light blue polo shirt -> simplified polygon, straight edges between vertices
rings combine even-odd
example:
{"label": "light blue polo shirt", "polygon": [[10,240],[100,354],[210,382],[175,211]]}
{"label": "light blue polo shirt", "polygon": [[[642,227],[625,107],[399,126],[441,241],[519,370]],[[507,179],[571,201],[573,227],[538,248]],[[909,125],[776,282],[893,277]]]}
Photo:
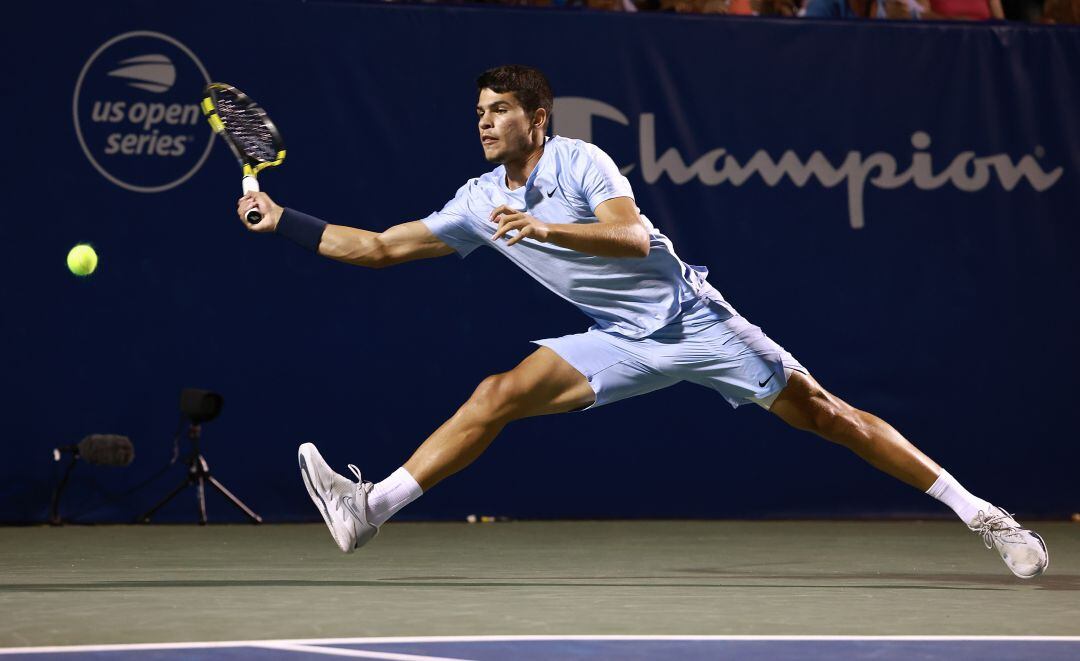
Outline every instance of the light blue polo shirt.
{"label": "light blue polo shirt", "polygon": [[689,265],[678,258],[669,239],[659,232],[645,216],[640,216],[650,234],[650,252],[646,258],[617,258],[596,256],[528,238],[508,247],[505,238],[493,242],[490,237],[498,227],[487,218],[493,209],[504,204],[523,211],[547,223],[596,223],[595,208],[608,199],[634,196],[630,184],[607,154],[591,143],[557,136],[548,138],[542,156],[524,186],[512,191],[506,185],[505,166],[468,181],[442,209],[421,220],[430,231],[464,257],[480,245],[494,248],[550,290],[579,308],[597,323],[593,328],[631,338],[642,338],[671,322],[684,309],[705,297],[730,309],[716,290],[706,282],[707,268]]}

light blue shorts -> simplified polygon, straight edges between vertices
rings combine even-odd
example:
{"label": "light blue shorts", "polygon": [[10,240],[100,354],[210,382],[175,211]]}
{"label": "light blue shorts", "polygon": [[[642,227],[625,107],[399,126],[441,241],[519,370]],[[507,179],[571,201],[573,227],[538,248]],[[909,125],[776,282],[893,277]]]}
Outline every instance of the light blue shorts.
{"label": "light blue shorts", "polygon": [[808,372],[793,356],[764,334],[760,328],[715,302],[703,299],[690,307],[672,322],[644,338],[633,339],[594,329],[582,333],[534,341],[553,350],[587,378],[597,397],[590,408],[643,394],[685,381],[713,388],[734,407],[754,402],[768,409],[785,385],[792,371]]}

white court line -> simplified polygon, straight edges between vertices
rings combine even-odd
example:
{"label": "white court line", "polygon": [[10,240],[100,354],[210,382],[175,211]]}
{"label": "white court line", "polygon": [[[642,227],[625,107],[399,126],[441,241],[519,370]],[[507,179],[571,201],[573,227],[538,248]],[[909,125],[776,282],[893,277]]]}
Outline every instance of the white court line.
{"label": "white court line", "polygon": [[260,648],[300,652],[359,658],[378,659],[393,661],[471,661],[467,659],[436,656],[426,656],[398,653],[359,650],[290,643],[269,643],[255,646]]}
{"label": "white court line", "polygon": [[92,652],[250,647],[263,647],[274,644],[321,645],[463,642],[573,641],[795,641],[818,642],[841,641],[892,642],[945,642],[960,641],[981,642],[1065,642],[1080,643],[1080,636],[922,635],[914,635],[476,635],[470,636],[359,637],[349,638],[236,640],[228,641],[53,646],[0,648],[0,655],[13,654],[81,652]]}

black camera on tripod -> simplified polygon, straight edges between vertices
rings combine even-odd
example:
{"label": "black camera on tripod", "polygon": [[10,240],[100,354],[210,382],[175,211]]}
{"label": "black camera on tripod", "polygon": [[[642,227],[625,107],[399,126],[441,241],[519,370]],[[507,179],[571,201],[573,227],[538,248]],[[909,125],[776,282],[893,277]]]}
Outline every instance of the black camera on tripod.
{"label": "black camera on tripod", "polygon": [[148,524],[154,514],[188,486],[196,485],[199,514],[199,523],[204,526],[207,522],[205,498],[205,486],[207,482],[239,509],[254,523],[262,523],[262,518],[235,496],[219,481],[211,475],[207,461],[200,451],[201,425],[214,419],[219,415],[223,406],[223,395],[207,390],[186,388],[181,391],[179,404],[181,412],[188,420],[188,437],[192,445],[192,452],[185,461],[188,467],[188,475],[182,483],[137,520]]}
{"label": "black camera on tripod", "polygon": [[190,388],[186,388],[181,391],[180,398],[180,410],[187,417],[191,424],[196,425],[211,421],[220,414],[223,404],[223,396],[213,391]]}

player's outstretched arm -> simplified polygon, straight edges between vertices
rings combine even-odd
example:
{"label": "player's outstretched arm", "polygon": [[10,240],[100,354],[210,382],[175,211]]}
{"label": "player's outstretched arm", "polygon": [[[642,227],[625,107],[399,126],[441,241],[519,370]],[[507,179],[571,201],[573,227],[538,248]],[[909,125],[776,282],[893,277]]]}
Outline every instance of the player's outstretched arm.
{"label": "player's outstretched arm", "polygon": [[414,260],[444,256],[453,253],[453,249],[431,233],[424,223],[418,220],[396,225],[380,233],[376,233],[341,225],[327,225],[319,246],[319,254],[351,264],[379,268]]}
{"label": "player's outstretched arm", "polygon": [[[425,224],[419,221],[412,221],[394,226],[383,232],[374,232],[352,227],[329,224],[322,225],[320,220],[318,226],[293,227],[286,235],[324,256],[355,265],[379,268],[414,260],[450,255],[454,250],[430,232]],[[242,220],[250,209],[257,207],[262,214],[262,221],[253,225],[243,222],[250,231],[261,233],[277,232],[286,210],[277,204],[264,192],[248,193],[238,201],[237,213]],[[292,216],[303,215],[290,210]],[[293,219],[287,222],[304,222]]]}

